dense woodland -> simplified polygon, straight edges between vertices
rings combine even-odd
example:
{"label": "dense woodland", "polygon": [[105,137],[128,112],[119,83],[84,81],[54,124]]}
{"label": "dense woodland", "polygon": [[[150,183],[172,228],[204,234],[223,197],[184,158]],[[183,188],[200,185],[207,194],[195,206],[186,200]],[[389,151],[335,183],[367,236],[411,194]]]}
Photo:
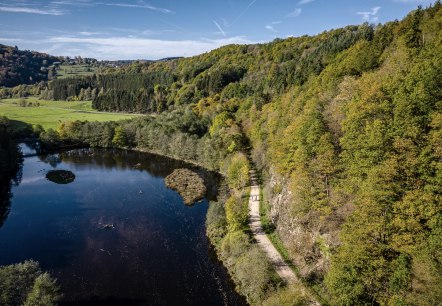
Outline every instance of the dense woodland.
{"label": "dense woodland", "polygon": [[[150,113],[158,114],[116,123],[63,122],[58,130],[41,131],[40,138],[47,144],[65,143],[103,147],[137,148],[196,162],[225,174],[233,193],[224,206],[214,205],[209,212],[208,233],[243,294],[255,305],[264,300],[269,304],[279,305],[274,293],[278,286],[271,274],[265,272],[268,266],[251,260],[261,257],[245,237],[244,204],[241,199],[247,179],[248,160],[244,156],[249,151],[264,180],[264,196],[271,205],[271,216],[278,233],[304,281],[332,305],[437,305],[442,299],[442,4],[438,1],[431,8],[414,10],[403,20],[376,26],[366,24],[329,31],[313,37],[279,39],[267,44],[242,46],[238,45],[227,46],[199,56],[166,62],[134,64],[104,75],[67,80],[55,80],[40,91],[59,99],[73,99],[86,91],[95,93],[93,104],[98,110]],[[245,281],[246,271],[255,277],[255,283]],[[289,288],[280,296],[292,296]],[[299,304],[306,303],[299,295]]]}
{"label": "dense woodland", "polygon": [[0,86],[12,87],[22,84],[33,84],[42,81],[47,81],[49,76],[51,75],[50,68],[54,62],[61,60],[57,57],[42,53],[31,51],[24,51],[20,50],[16,47],[5,46],[0,44]]}

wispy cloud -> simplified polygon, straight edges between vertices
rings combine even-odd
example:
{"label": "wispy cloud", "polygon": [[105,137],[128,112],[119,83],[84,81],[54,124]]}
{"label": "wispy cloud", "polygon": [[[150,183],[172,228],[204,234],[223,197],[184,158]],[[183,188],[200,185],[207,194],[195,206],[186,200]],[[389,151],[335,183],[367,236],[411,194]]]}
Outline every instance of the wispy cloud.
{"label": "wispy cloud", "polygon": [[291,17],[292,18],[300,16],[302,12],[302,9],[301,8],[297,8],[289,14],[288,13],[287,17]]}
{"label": "wispy cloud", "polygon": [[363,20],[363,21],[370,22],[374,22],[372,23],[378,22],[378,17],[377,15],[381,7],[377,6],[372,8],[371,11],[364,11],[358,12],[355,14],[361,15]]}
{"label": "wispy cloud", "polygon": [[428,0],[393,0],[394,2],[403,3],[427,3],[432,2],[434,1]]}
{"label": "wispy cloud", "polygon": [[238,21],[250,8],[251,7],[258,1],[256,0],[252,0],[247,6],[235,19],[232,23],[232,25]]}
{"label": "wispy cloud", "polygon": [[141,0],[134,4],[120,2],[122,3],[111,3],[97,2],[89,0],[78,0],[74,1],[70,0],[57,0],[49,3],[49,5],[43,7],[34,3],[25,1],[15,1],[13,5],[0,2],[0,11],[15,13],[25,13],[47,15],[64,15],[70,12],[71,9],[76,8],[80,8],[101,6],[105,5],[110,6],[132,8],[152,10],[166,14],[175,14],[175,12],[169,9],[153,6]]}
{"label": "wispy cloud", "polygon": [[265,27],[266,29],[275,33],[279,32],[276,30],[275,26],[282,23],[282,21],[274,21],[269,24],[265,25]]}
{"label": "wispy cloud", "polygon": [[95,6],[101,3],[96,3],[89,0],[78,0],[74,1],[68,0],[56,0],[58,1],[53,1],[52,0],[51,5],[62,6],[78,6],[82,7],[87,6]]}
{"label": "wispy cloud", "polygon": [[219,24],[214,20],[213,21],[213,22],[219,30],[221,34],[225,37],[226,37],[226,33],[225,32]]}
{"label": "wispy cloud", "polygon": [[316,1],[314,0],[302,0],[298,2],[298,5],[303,5]]}
{"label": "wispy cloud", "polygon": [[104,5],[111,6],[123,7],[132,8],[139,8],[157,11],[166,14],[175,14],[175,12],[171,10],[164,8],[156,7],[146,3],[142,1],[140,1],[139,4],[118,3],[107,3]]}
{"label": "wispy cloud", "polygon": [[24,40],[20,38],[10,38],[0,37],[0,42],[3,43],[7,43],[11,42],[15,43],[17,42],[21,42]]}
{"label": "wispy cloud", "polygon": [[101,32],[96,32],[86,31],[82,31],[77,33],[80,35],[85,36],[90,36],[104,34]]}
{"label": "wispy cloud", "polygon": [[265,27],[266,29],[271,31],[275,33],[277,33],[277,31],[274,27],[274,26],[267,24],[269,25],[265,25]]}
{"label": "wispy cloud", "polygon": [[25,13],[32,14],[49,15],[53,15],[58,16],[63,15],[66,13],[65,12],[59,9],[55,8],[42,8],[42,9],[25,6],[10,6],[0,5],[0,11],[4,12],[15,13]]}
{"label": "wispy cloud", "polygon": [[243,37],[234,37],[211,40],[202,38],[199,40],[165,40],[130,37],[105,37],[107,38],[87,37],[54,36],[44,40],[45,43],[53,44],[57,46],[59,55],[67,55],[72,56],[77,54],[62,54],[69,50],[75,50],[80,49],[82,56],[103,59],[158,59],[173,56],[191,56],[203,53],[227,44],[246,44],[255,43]]}

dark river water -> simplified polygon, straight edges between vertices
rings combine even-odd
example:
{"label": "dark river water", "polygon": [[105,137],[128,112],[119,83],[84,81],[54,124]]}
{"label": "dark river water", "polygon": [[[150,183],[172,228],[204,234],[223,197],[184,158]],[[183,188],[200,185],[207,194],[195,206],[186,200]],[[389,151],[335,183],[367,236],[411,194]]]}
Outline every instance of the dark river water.
{"label": "dark river water", "polygon": [[[190,207],[185,205],[179,195],[165,186],[164,178],[176,168],[189,167],[180,162],[149,154],[127,151],[80,149],[53,155],[24,158],[21,183],[13,187],[9,213],[5,219],[0,221],[0,266],[30,259],[36,260],[58,280],[64,294],[64,305],[245,305],[244,299],[234,291],[234,286],[225,269],[217,259],[205,235],[205,219],[209,200],[216,197],[218,179],[216,175],[199,170],[204,177],[209,188],[205,200]],[[72,171],[75,175],[74,181],[68,184],[58,184],[46,179],[46,173],[54,169]],[[110,224],[115,228],[104,228]]]}

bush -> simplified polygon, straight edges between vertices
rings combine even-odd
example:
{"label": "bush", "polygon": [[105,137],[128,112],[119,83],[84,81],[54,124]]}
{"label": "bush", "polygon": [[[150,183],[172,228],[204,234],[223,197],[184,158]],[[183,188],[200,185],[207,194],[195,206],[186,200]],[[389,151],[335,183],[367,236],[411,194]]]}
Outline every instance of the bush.
{"label": "bush", "polygon": [[249,250],[251,246],[250,239],[248,235],[241,231],[234,231],[236,232],[231,232],[226,235],[222,242],[220,249],[221,257],[225,259],[225,264],[231,268],[237,262],[239,257]]}
{"label": "bush", "polygon": [[303,289],[297,286],[289,286],[291,287],[284,288],[278,291],[263,302],[263,306],[306,306],[310,304],[309,300],[303,292]]}
{"label": "bush", "polygon": [[237,283],[241,293],[245,295],[250,304],[257,304],[266,298],[268,292],[273,290],[276,279],[274,270],[263,251],[259,249],[259,246],[254,245],[237,260],[235,265],[234,272],[235,270],[234,277],[236,283]]}
{"label": "bush", "polygon": [[55,280],[47,273],[43,273],[37,277],[34,283],[32,290],[28,295],[26,300],[23,306],[49,306],[56,305],[61,296],[59,293],[59,289],[57,285]]}
{"label": "bush", "polygon": [[207,214],[206,221],[206,233],[213,245],[218,247],[221,241],[227,232],[227,222],[225,214],[225,211],[223,203],[217,202],[210,202]]}
{"label": "bush", "polygon": [[60,140],[60,137],[57,131],[56,131],[51,128],[50,128],[45,132],[41,132],[40,137],[40,139],[44,144],[49,145],[55,145],[59,144]]}
{"label": "bush", "polygon": [[232,195],[227,201],[225,205],[225,209],[228,226],[229,231],[234,231],[247,228],[248,220],[248,199],[242,199],[242,197],[238,195]]}
{"label": "bush", "polygon": [[61,296],[55,280],[48,274],[42,272],[37,262],[31,260],[22,263],[0,267],[0,305],[4,305],[13,306],[17,305],[36,306],[49,306],[56,305]]}
{"label": "bush", "polygon": [[232,158],[228,167],[227,171],[228,183],[231,188],[238,190],[245,187],[249,184],[249,163],[245,155],[241,153],[236,153]]}

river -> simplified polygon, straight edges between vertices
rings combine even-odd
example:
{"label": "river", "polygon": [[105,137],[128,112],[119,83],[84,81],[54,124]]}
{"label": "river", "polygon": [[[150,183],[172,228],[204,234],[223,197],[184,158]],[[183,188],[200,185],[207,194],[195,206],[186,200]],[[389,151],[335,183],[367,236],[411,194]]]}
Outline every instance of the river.
{"label": "river", "polygon": [[[245,305],[245,300],[234,291],[234,286],[225,269],[218,260],[205,234],[205,219],[209,200],[217,198],[218,175],[195,168],[204,178],[209,189],[204,200],[190,207],[185,205],[180,195],[164,186],[164,178],[175,169],[190,166],[181,162],[158,156],[139,152],[116,150],[92,149],[77,149],[57,154],[29,157],[24,159],[21,182],[17,186],[13,186],[9,212],[4,221],[0,220],[0,266],[30,259],[38,261],[43,269],[49,271],[58,281],[64,294],[63,305]],[[47,179],[46,174],[53,170],[64,170],[72,172],[75,176],[72,182],[65,184],[56,183]]]}

